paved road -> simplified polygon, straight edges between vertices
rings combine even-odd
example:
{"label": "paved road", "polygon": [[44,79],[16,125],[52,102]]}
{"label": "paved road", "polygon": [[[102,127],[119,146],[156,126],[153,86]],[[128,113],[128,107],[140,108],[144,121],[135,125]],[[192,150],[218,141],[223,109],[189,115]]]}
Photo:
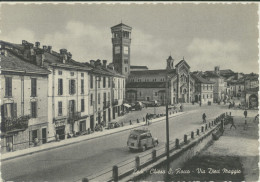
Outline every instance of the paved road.
{"label": "paved road", "polygon": [[[2,162],[2,177],[4,180],[19,181],[73,181],[89,175],[94,174],[106,168],[109,168],[123,160],[133,158],[140,153],[134,152],[130,152],[126,146],[127,139],[129,134],[129,131],[122,132],[92,140],[85,141],[60,148],[54,149],[44,152],[34,154]],[[171,118],[170,121],[170,139],[174,141],[176,137],[182,138],[184,133],[187,133],[198,128],[202,123],[201,115],[204,111],[208,118],[214,118],[225,110],[217,106],[211,106],[209,107],[194,107],[195,110],[190,111],[187,114]],[[153,135],[158,138],[160,143],[159,146],[165,145],[165,121],[151,124],[149,127]]]}

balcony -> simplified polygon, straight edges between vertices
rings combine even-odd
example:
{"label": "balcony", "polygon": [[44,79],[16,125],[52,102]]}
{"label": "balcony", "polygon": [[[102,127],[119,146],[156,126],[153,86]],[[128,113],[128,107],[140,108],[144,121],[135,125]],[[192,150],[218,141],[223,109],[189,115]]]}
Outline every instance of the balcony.
{"label": "balcony", "polygon": [[74,123],[75,121],[80,119],[81,117],[81,112],[71,112],[70,114],[69,112],[68,121],[70,123]]}
{"label": "balcony", "polygon": [[110,101],[107,101],[103,102],[103,109],[109,108],[110,106]]}
{"label": "balcony", "polygon": [[118,100],[116,99],[114,99],[112,103],[113,106],[118,105]]}
{"label": "balcony", "polygon": [[30,118],[30,116],[28,115],[24,115],[26,116],[22,116],[18,118],[3,118],[3,119],[1,123],[1,131],[3,132],[7,132],[7,133],[9,132],[22,131],[27,129],[28,127],[28,122]]}

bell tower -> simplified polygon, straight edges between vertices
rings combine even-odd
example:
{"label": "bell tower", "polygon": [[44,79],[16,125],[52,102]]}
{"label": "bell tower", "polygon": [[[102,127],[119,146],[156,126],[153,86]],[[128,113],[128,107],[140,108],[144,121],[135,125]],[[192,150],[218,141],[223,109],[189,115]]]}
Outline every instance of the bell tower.
{"label": "bell tower", "polygon": [[112,27],[111,26],[112,40],[112,47],[113,63],[116,71],[126,76],[127,78],[130,73],[130,52],[131,36],[131,32],[132,28],[122,23],[119,24]]}

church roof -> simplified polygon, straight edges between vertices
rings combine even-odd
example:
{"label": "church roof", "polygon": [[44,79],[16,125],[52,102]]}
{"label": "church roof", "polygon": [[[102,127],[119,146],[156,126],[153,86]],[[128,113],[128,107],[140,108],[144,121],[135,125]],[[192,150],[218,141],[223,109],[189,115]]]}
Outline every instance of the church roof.
{"label": "church roof", "polygon": [[164,88],[166,87],[166,83],[164,82],[129,82],[126,84],[126,88]]}
{"label": "church roof", "polygon": [[132,66],[131,64],[130,69],[147,69],[148,71],[148,67],[146,66]]}
{"label": "church roof", "polygon": [[190,69],[190,67],[184,59],[182,60],[177,64],[176,65],[175,67],[177,67],[182,63],[186,63],[186,64]]}
{"label": "church roof", "polygon": [[133,28],[125,24],[121,23],[116,25],[110,28],[112,29],[118,27],[126,27],[131,29]]}
{"label": "church roof", "polygon": [[[153,76],[155,75],[158,76],[166,76],[167,70],[165,69],[160,69],[156,70],[149,70],[135,71],[131,71],[129,77],[144,76],[151,76],[149,75]],[[172,75],[176,73],[176,71],[174,68],[173,70],[171,70],[167,73],[171,75]]]}

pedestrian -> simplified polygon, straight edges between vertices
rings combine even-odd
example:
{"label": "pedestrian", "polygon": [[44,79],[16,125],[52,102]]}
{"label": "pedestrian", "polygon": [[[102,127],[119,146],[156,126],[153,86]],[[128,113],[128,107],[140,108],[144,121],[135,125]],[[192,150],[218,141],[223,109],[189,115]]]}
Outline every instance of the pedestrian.
{"label": "pedestrian", "polygon": [[132,125],[132,121],[130,119],[130,125]]}
{"label": "pedestrian", "polygon": [[244,115],[246,119],[247,117],[247,110],[245,108]]}
{"label": "pedestrian", "polygon": [[204,112],[202,116],[203,122],[204,123],[206,123],[206,114]]}
{"label": "pedestrian", "polygon": [[232,117],[231,120],[231,124],[230,131],[233,126],[236,130],[236,127],[234,123],[234,119]]}
{"label": "pedestrian", "polygon": [[148,112],[146,115],[146,125],[148,125]]}

